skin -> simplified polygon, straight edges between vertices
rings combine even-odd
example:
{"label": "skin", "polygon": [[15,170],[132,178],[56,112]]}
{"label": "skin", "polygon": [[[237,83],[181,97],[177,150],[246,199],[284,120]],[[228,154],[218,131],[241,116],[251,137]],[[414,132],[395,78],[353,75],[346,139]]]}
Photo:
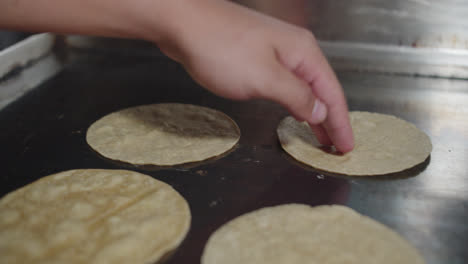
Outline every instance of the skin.
{"label": "skin", "polygon": [[274,17],[292,24],[302,27],[307,28],[310,20],[311,14],[311,1],[305,0],[290,0],[286,1],[282,0],[233,0],[233,2],[239,3],[243,5],[251,8],[255,10]]}
{"label": "skin", "polygon": [[344,153],[351,151],[355,145],[349,120],[347,104],[341,87],[334,73],[321,51],[313,34],[307,30],[224,0],[13,0],[0,0],[0,27],[10,29],[32,31],[43,31],[144,39],[156,43],[168,56],[182,64],[193,78],[207,89],[220,96],[237,100],[245,100],[255,98],[269,99],[283,105],[296,119],[307,121],[311,126],[322,144],[333,145],[340,151]]}

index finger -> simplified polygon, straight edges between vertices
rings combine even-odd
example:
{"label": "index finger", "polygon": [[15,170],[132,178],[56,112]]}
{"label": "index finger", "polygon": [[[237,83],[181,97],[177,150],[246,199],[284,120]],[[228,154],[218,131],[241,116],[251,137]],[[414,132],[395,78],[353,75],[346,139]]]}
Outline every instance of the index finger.
{"label": "index finger", "polygon": [[322,53],[319,47],[315,46],[308,57],[303,63],[301,68],[296,73],[308,83],[314,95],[324,103],[327,109],[327,116],[325,120],[321,125],[325,129],[326,133],[338,151],[345,153],[351,151],[354,147],[354,138],[349,118],[349,114],[347,105],[343,90],[335,74]]}

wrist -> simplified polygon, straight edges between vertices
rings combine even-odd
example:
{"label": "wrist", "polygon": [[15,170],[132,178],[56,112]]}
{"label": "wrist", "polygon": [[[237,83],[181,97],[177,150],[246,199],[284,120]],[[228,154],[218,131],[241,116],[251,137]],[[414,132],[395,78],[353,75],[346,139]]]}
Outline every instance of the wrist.
{"label": "wrist", "polygon": [[[185,60],[188,52],[195,50],[206,49],[208,45],[219,40],[220,36],[225,33],[228,26],[230,34],[234,34],[232,20],[232,10],[240,7],[226,0],[159,0],[157,5],[161,8],[157,14],[149,17],[146,22],[150,30],[145,32],[141,38],[154,42],[160,47],[163,52],[174,59],[181,61]],[[242,23],[242,21],[237,22]]]}
{"label": "wrist", "polygon": [[147,2],[149,6],[140,5],[136,14],[140,16],[140,27],[136,33],[138,37],[155,43],[161,48],[161,50],[171,57],[179,57],[180,50],[183,49],[183,43],[187,42],[187,38],[191,35],[197,35],[197,30],[200,26],[200,16],[204,16],[200,12],[200,6],[207,0],[141,0],[141,2]]}

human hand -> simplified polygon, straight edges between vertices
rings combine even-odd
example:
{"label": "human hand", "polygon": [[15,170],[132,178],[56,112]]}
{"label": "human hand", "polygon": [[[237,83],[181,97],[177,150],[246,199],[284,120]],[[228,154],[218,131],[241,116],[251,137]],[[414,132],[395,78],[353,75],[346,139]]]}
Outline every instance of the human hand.
{"label": "human hand", "polygon": [[188,0],[178,17],[178,22],[171,25],[173,34],[170,42],[163,42],[160,46],[169,56],[182,63],[192,77],[207,89],[218,95],[233,99],[265,98],[279,103],[288,109],[290,113],[298,119],[308,121],[321,144],[334,145],[338,151],[345,153],[353,149],[354,143],[346,102],[342,89],[335,75],[321,51],[313,34],[306,30],[226,1],[215,0],[193,1]]}
{"label": "human hand", "polygon": [[36,0],[32,1],[6,2],[0,4],[0,25],[6,28],[36,31],[47,31],[120,37],[143,38],[157,43],[166,54],[183,64],[192,77],[206,88],[221,96],[233,99],[265,98],[278,102],[287,108],[297,119],[308,121],[321,143],[327,145],[333,144],[340,152],[349,152],[353,147],[354,143],[345,99],[340,85],[311,33],[303,29],[224,0],[128,0],[79,1],[75,0]]}

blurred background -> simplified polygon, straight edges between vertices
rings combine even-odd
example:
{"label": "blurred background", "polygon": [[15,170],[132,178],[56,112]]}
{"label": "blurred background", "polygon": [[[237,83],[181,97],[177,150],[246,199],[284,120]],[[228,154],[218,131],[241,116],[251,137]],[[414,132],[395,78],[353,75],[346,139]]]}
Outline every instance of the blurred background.
{"label": "blurred background", "polygon": [[[297,25],[310,29],[321,42],[322,48],[336,69],[347,70],[358,70],[442,77],[468,78],[468,0],[396,0],[392,1],[380,0],[240,0],[236,2]],[[112,40],[112,46],[105,39],[76,37],[66,38],[68,45],[79,47],[96,47],[99,42],[107,48],[123,47],[125,49],[144,50],[158,49],[153,45],[148,45],[126,40]],[[30,34],[22,32],[0,31],[0,50],[5,48],[23,39]],[[381,65],[384,60],[387,65]]]}
{"label": "blurred background", "polygon": [[289,1],[273,0],[242,0],[241,3],[269,14],[308,28],[321,40],[365,43],[389,45],[400,45],[414,47],[424,47],[458,49],[468,49],[468,2],[463,0],[395,0],[391,1],[377,0],[296,0]]}

